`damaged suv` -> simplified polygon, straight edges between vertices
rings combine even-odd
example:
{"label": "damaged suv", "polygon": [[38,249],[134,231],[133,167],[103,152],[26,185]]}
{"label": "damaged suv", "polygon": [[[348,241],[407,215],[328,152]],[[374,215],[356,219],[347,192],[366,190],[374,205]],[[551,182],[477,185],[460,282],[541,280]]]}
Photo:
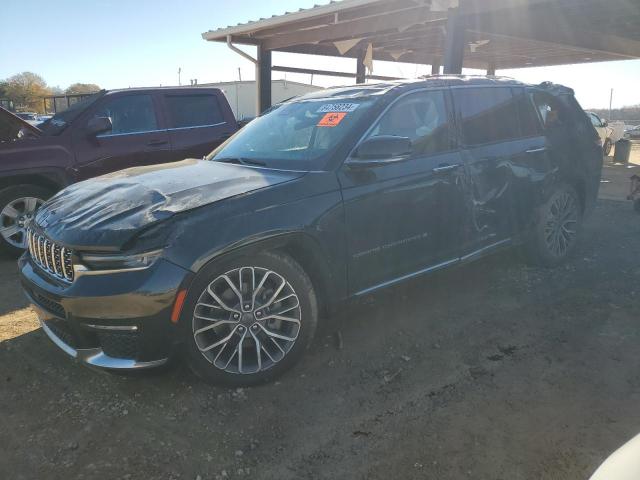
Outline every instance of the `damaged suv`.
{"label": "damaged suv", "polygon": [[442,268],[463,264],[512,245],[522,246],[533,260],[550,267],[561,263],[574,251],[583,220],[596,201],[603,159],[599,137],[569,88],[548,84],[529,86],[512,80],[480,77],[446,76],[423,80],[336,88],[306,95],[273,107],[211,153],[207,158],[129,169],[72,185],[45,203],[27,229],[29,251],[19,261],[23,288],[39,314],[45,332],[58,347],[85,364],[106,369],[139,369],[163,365],[176,351],[183,351],[194,371],[209,382],[247,386],[275,378],[297,362],[312,340],[320,314],[330,312],[345,299],[360,296]]}

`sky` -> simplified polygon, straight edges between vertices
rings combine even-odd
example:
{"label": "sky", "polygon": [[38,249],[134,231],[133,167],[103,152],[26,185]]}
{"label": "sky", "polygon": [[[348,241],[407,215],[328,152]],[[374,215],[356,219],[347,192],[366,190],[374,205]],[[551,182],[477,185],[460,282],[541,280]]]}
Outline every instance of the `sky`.
{"label": "sky", "polygon": [[[106,89],[140,86],[177,85],[180,67],[182,84],[189,84],[190,78],[202,83],[236,80],[241,75],[243,80],[254,79],[254,65],[228,49],[225,44],[204,41],[200,34],[205,31],[320,4],[327,4],[327,0],[192,0],[178,2],[163,0],[56,0],[4,0],[1,17],[14,20],[3,23],[0,33],[0,80],[26,70],[42,75],[49,85],[64,88],[75,82],[95,83]],[[509,76],[525,82],[536,83],[547,80],[572,87],[584,108],[609,108],[610,89],[614,89],[613,108],[640,104],[640,59],[617,62],[497,71],[498,75]],[[315,57],[274,52],[273,64],[331,70],[355,71],[355,60],[330,57]],[[374,62],[374,74],[413,78],[430,72],[430,67],[388,62]],[[315,76],[313,84],[325,86],[345,84],[349,79]],[[286,79],[310,83],[310,75],[286,74]],[[39,27],[19,21],[27,13],[36,20]],[[285,78],[285,73],[273,72],[273,79]]]}

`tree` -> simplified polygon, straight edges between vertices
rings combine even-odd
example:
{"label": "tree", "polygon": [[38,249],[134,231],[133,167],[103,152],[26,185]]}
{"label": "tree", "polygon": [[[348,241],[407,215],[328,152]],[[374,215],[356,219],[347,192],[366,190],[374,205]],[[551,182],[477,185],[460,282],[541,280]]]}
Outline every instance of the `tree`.
{"label": "tree", "polygon": [[44,112],[42,97],[49,95],[50,92],[44,79],[40,76],[31,72],[24,72],[6,79],[3,86],[5,95],[8,99],[12,100],[16,108],[20,108],[38,112]]}
{"label": "tree", "polygon": [[96,84],[74,83],[68,87],[65,91],[66,94],[79,94],[92,93],[100,91],[100,87]]}

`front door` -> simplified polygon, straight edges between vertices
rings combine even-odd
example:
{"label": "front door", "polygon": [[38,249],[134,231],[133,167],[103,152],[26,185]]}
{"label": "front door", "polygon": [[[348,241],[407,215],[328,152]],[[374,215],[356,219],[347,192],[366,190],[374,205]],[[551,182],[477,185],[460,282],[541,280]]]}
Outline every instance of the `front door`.
{"label": "front door", "polygon": [[76,166],[80,180],[130,167],[148,165],[170,161],[171,157],[171,146],[167,131],[161,124],[157,114],[156,102],[152,94],[140,93],[111,96],[107,95],[94,108],[87,121],[94,117],[110,117],[113,126],[113,130],[89,137],[81,127],[74,134],[74,142],[76,146]]}
{"label": "front door", "polygon": [[389,159],[374,166],[357,166],[357,159],[348,159],[338,173],[343,192],[349,261],[349,280],[352,293],[361,293],[457,259],[463,196],[459,176],[462,172],[460,155],[454,146],[446,90],[426,90],[403,95],[384,113],[365,138],[380,135],[393,135],[410,138],[414,152],[405,158]]}

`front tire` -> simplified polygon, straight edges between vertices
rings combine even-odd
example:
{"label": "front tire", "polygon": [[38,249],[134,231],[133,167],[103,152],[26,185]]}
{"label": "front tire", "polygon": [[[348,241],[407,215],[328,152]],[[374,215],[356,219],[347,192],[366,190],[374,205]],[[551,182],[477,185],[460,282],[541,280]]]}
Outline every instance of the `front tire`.
{"label": "front tire", "polygon": [[28,184],[26,185],[17,185],[0,190],[0,250],[15,256],[21,255],[27,247],[26,236],[26,223],[33,219],[38,208],[51,196],[51,192],[43,187]]}
{"label": "front tire", "polygon": [[603,148],[603,152],[605,157],[607,157],[610,155],[612,148],[613,144],[611,139],[607,138],[604,143]]}
{"label": "front tire", "polygon": [[535,224],[525,245],[529,259],[534,263],[542,266],[551,267],[557,266],[567,260],[575,250],[582,225],[582,211],[580,198],[574,187],[566,184],[560,184],[552,193],[547,200],[536,212]]}
{"label": "front tire", "polygon": [[290,257],[281,253],[263,252],[211,264],[204,269],[191,286],[181,319],[188,363],[195,373],[209,383],[238,387],[250,386],[265,383],[277,378],[296,364],[312,341],[317,326],[318,316],[317,300],[311,280],[300,266]]}

